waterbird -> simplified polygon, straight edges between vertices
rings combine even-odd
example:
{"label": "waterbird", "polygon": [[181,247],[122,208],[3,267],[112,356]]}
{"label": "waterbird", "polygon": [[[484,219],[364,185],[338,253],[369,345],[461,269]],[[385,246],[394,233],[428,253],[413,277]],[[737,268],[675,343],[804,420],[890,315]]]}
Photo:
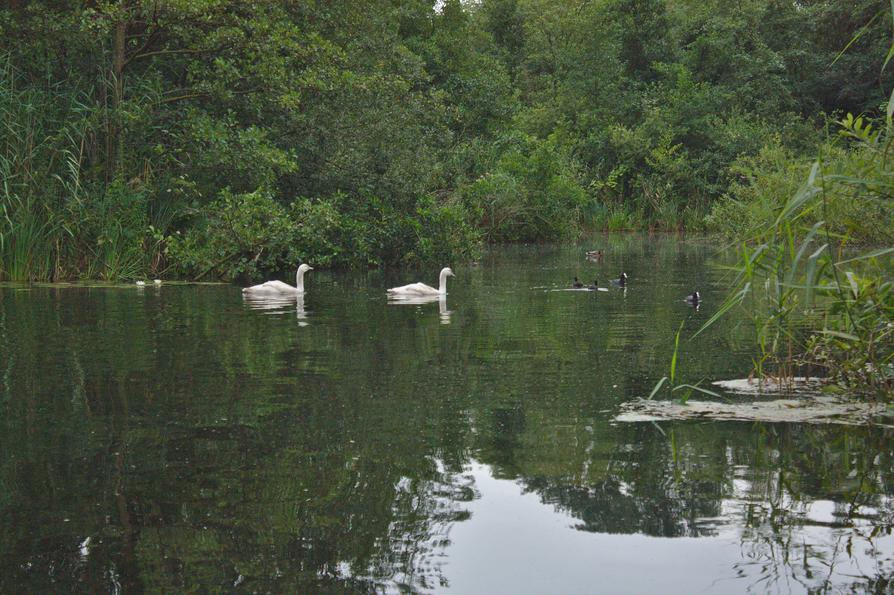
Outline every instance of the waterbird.
{"label": "waterbird", "polygon": [[574,288],[579,289],[584,287],[583,283],[579,281],[577,277],[575,276],[572,284],[572,288]]}
{"label": "waterbird", "polygon": [[154,279],[153,282],[155,285],[159,285],[162,284],[162,280],[160,279]]}
{"label": "waterbird", "polygon": [[619,274],[619,278],[615,280],[611,280],[611,284],[621,287],[626,287],[627,279],[628,278],[627,273],[623,272]]}
{"label": "waterbird", "polygon": [[600,260],[603,258],[603,251],[601,250],[589,250],[591,251],[586,251],[586,256],[593,259]]}
{"label": "waterbird", "polygon": [[280,295],[284,294],[293,295],[301,294],[305,293],[304,284],[304,276],[307,271],[313,270],[312,267],[306,264],[301,264],[298,268],[296,274],[296,286],[292,286],[277,280],[270,281],[257,285],[242,289],[242,294],[253,294]]}
{"label": "waterbird", "polygon": [[599,287],[598,286],[598,280],[594,278],[593,284],[586,288],[592,291],[598,291]]}
{"label": "waterbird", "polygon": [[695,291],[691,294],[685,297],[685,301],[690,304],[694,305],[698,305],[701,300],[699,291]]}
{"label": "waterbird", "polygon": [[145,286],[145,281],[139,280],[135,282],[135,285],[140,286]]}
{"label": "waterbird", "polygon": [[445,267],[440,271],[439,278],[439,288],[437,289],[420,282],[387,289],[388,295],[393,297],[404,296],[418,296],[447,295],[447,290],[446,281],[448,276],[455,276],[450,267]]}

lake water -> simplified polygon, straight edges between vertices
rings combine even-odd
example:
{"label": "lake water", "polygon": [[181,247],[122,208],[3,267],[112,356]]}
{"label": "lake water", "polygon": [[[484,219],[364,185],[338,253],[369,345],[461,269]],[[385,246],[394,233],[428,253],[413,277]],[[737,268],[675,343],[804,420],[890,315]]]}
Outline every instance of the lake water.
{"label": "lake water", "polygon": [[[445,302],[389,305],[384,288],[419,280],[436,283],[436,272],[310,272],[303,302],[246,302],[236,286],[1,288],[0,304],[0,592],[221,592],[690,593],[884,591],[894,570],[892,434],[888,429],[728,422],[614,423],[619,404],[644,395],[668,372],[675,334],[682,320],[679,381],[694,383],[745,376],[750,369],[749,324],[730,319],[690,341],[725,295],[724,257],[710,244],[667,237],[615,236],[580,246],[499,248],[473,266],[455,266]],[[604,281],[624,270],[631,276],[628,289],[597,293],[563,291],[574,277]],[[604,247],[604,263],[585,261],[584,247]],[[696,288],[705,300],[698,311],[681,300]]]}

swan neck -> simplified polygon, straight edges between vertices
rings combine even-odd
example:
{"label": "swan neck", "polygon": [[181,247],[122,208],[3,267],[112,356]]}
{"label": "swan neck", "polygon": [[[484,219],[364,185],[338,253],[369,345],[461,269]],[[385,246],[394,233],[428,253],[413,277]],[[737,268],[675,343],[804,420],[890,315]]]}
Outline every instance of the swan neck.
{"label": "swan neck", "polygon": [[441,272],[439,279],[439,294],[445,295],[447,292],[447,275],[445,272]]}
{"label": "swan neck", "polygon": [[304,271],[299,269],[296,273],[296,291],[300,293],[304,293]]}

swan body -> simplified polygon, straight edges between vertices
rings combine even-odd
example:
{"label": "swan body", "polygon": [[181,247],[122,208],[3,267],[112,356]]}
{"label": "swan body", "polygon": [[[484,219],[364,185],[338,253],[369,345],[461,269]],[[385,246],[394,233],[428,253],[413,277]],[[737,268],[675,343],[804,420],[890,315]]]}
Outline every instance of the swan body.
{"label": "swan body", "polygon": [[154,279],[153,282],[156,285],[160,285],[162,284],[162,280],[160,279]]}
{"label": "swan body", "polygon": [[242,294],[265,295],[296,295],[305,293],[304,286],[304,274],[309,271],[314,269],[306,264],[301,264],[296,273],[296,285],[292,286],[277,280],[265,282],[265,283],[242,289]]}
{"label": "swan body", "polygon": [[415,283],[393,288],[387,289],[388,296],[397,297],[403,296],[408,297],[446,295],[446,280],[448,276],[455,276],[450,267],[446,267],[441,270],[439,277],[439,288],[436,289],[423,283]]}
{"label": "swan body", "polygon": [[145,286],[145,281],[140,280],[135,282],[135,285],[140,286]]}

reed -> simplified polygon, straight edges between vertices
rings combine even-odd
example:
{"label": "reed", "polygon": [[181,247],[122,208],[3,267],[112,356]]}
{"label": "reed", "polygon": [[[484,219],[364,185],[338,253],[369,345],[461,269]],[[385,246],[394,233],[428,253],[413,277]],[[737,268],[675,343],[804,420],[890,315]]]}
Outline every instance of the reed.
{"label": "reed", "polygon": [[894,172],[888,156],[894,142],[894,126],[889,115],[886,121],[872,122],[850,116],[839,122],[841,133],[851,143],[847,151],[821,155],[812,165],[807,176],[797,191],[779,203],[739,248],[739,262],[733,291],[703,329],[734,309],[749,316],[755,324],[759,354],[755,359],[755,374],[760,377],[770,376],[783,382],[799,375],[822,375],[851,390],[886,399],[894,397],[894,288],[891,283],[893,246],[856,247],[849,226],[860,223],[840,220],[843,201],[851,212],[875,213],[890,227],[894,222],[889,198],[894,195]]}
{"label": "reed", "polygon": [[3,131],[3,142],[0,146],[0,243],[0,279],[13,280],[51,279],[56,271],[57,252],[63,228],[48,202],[48,197],[42,192],[51,167],[53,135],[48,128],[46,114],[50,111],[40,95],[32,90],[18,88],[15,70],[8,58],[0,69],[0,127]]}
{"label": "reed", "polygon": [[[150,233],[147,194],[142,184],[125,184],[116,177],[107,181],[103,168],[91,167],[89,155],[101,155],[101,131],[106,128],[107,117],[87,93],[70,87],[41,87],[23,79],[8,56],[0,61],[0,128],[4,131],[0,157],[0,280],[25,281],[52,281],[76,276],[109,280],[128,279],[145,276],[149,260],[159,262],[157,242],[143,245]],[[158,229],[165,229],[173,217],[166,207],[157,210],[152,217]]]}

